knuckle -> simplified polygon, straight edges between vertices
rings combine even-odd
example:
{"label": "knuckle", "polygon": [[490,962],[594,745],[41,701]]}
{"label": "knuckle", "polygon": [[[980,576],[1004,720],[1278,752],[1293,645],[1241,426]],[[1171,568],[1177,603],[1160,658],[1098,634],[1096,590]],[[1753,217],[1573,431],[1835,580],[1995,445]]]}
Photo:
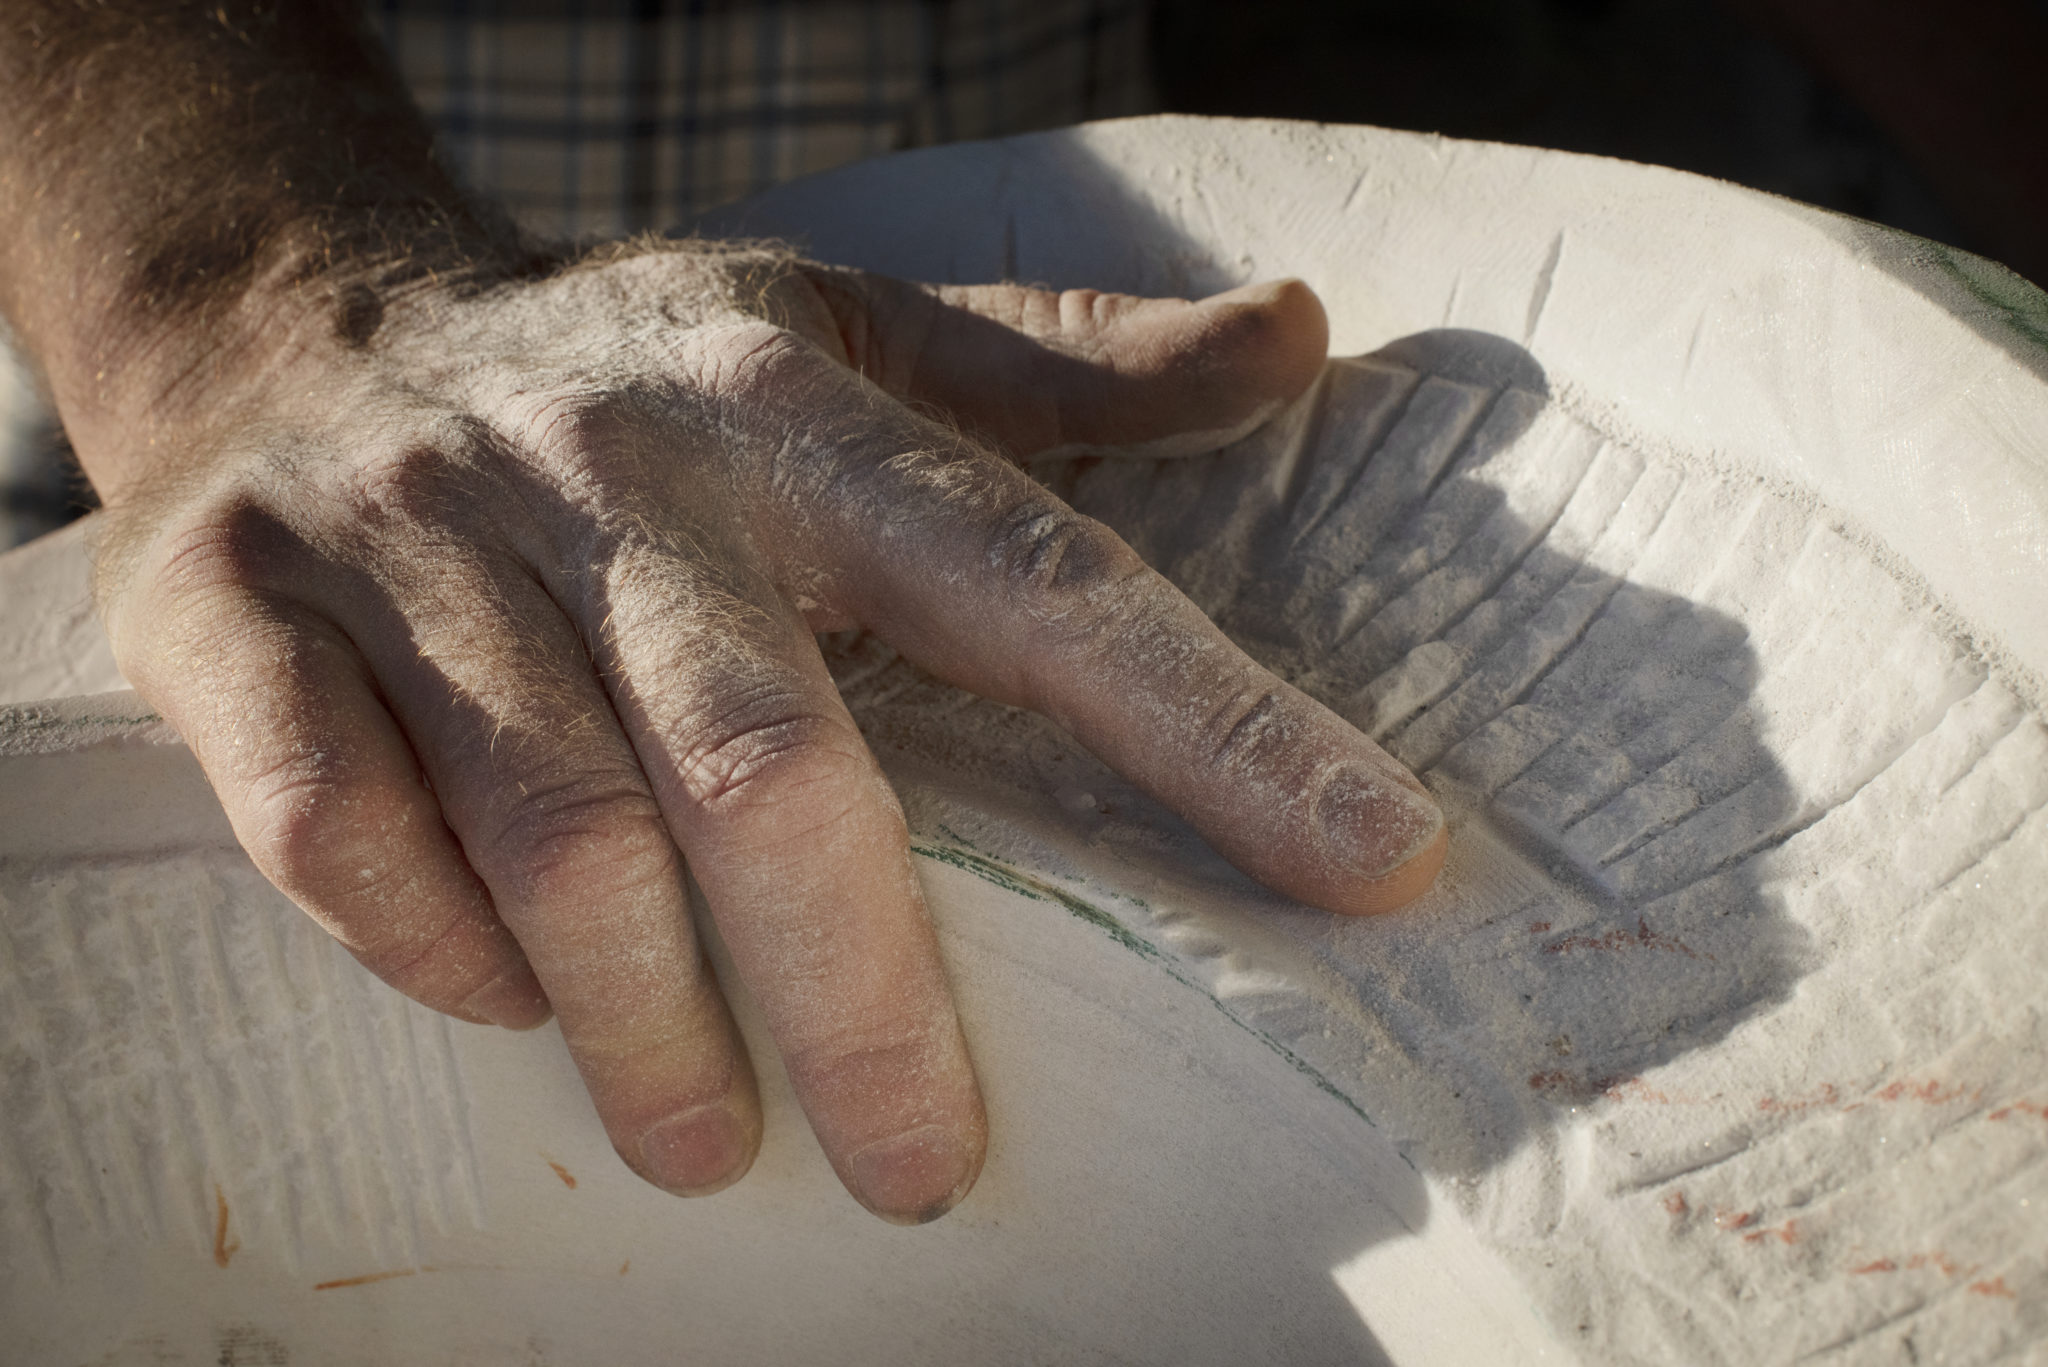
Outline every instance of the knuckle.
{"label": "knuckle", "polygon": [[1291,708],[1285,694],[1270,682],[1261,683],[1253,681],[1233,691],[1224,702],[1211,713],[1206,729],[1208,759],[1212,768],[1229,774],[1254,770],[1291,739]]}
{"label": "knuckle", "polygon": [[557,893],[602,897],[634,891],[678,877],[676,849],[654,800],[641,784],[622,777],[580,777],[521,794],[506,813],[489,845],[490,863],[525,895],[517,900],[547,900]]}
{"label": "knuckle", "polygon": [[752,404],[769,401],[796,413],[802,411],[801,403],[792,401],[792,387],[798,387],[798,396],[814,382],[824,358],[814,347],[789,329],[757,319],[704,327],[692,333],[683,346],[683,358],[703,391],[729,403]]}
{"label": "knuckle", "polygon": [[517,414],[517,428],[522,444],[551,460],[579,467],[628,443],[631,433],[630,415],[634,406],[629,398],[599,387],[580,387],[553,391],[537,396]]}
{"label": "knuckle", "polygon": [[374,897],[380,889],[403,876],[399,868],[369,843],[409,817],[402,805],[377,786],[345,778],[329,754],[297,755],[240,782],[248,831],[244,841],[275,885],[302,904],[319,904],[341,895]]}
{"label": "knuckle", "polygon": [[[842,727],[820,712],[806,697],[771,687],[703,723],[683,750],[677,772],[687,797],[700,808],[713,813],[738,811],[773,804],[787,804],[806,791],[828,788],[851,775],[859,760]],[[837,814],[813,820],[812,829]]]}
{"label": "knuckle", "polygon": [[1150,573],[1136,554],[1105,525],[1062,506],[1037,505],[1017,510],[1003,520],[990,540],[986,560],[1014,603],[1041,627],[1093,634],[1129,607],[1130,587]]}
{"label": "knuckle", "polygon": [[906,1079],[922,1079],[931,1077],[934,1043],[929,1025],[922,1021],[893,1016],[883,1020],[843,1025],[808,1040],[792,1042],[787,1051],[790,1071],[814,1089],[821,1088],[837,1096],[863,1097],[884,1096],[901,1091]]}
{"label": "knuckle", "polygon": [[473,482],[477,463],[465,440],[412,441],[372,447],[349,462],[340,501],[352,511],[375,520],[411,524],[437,521]]}
{"label": "knuckle", "polygon": [[237,499],[164,535],[160,540],[152,579],[155,589],[171,597],[200,596],[212,590],[264,582],[280,574],[291,538],[273,513],[251,501]]}
{"label": "knuckle", "polygon": [[320,755],[285,762],[244,788],[250,799],[243,841],[265,876],[377,975],[403,988],[442,944],[460,932],[481,908],[461,898],[449,904],[411,859],[395,857],[393,836],[412,824],[419,814],[406,795],[336,776]]}

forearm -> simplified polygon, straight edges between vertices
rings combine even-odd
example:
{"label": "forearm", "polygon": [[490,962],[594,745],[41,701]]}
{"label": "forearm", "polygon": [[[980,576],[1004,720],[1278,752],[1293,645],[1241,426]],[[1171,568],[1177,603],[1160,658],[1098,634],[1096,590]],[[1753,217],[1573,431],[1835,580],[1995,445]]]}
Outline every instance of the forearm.
{"label": "forearm", "polygon": [[358,343],[376,330],[386,303],[409,282],[469,271],[497,274],[521,267],[512,232],[464,197],[432,159],[428,130],[348,0],[212,4],[17,0],[0,10],[0,307],[42,369],[88,472],[105,493],[119,494],[160,458],[148,434],[204,409],[221,373],[262,367],[307,328]]}

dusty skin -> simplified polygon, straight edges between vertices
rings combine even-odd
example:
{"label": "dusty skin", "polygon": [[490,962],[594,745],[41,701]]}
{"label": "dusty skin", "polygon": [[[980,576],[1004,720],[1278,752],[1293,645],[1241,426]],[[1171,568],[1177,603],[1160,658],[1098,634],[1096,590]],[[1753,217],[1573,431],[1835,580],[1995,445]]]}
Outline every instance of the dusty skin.
{"label": "dusty skin", "polygon": [[1299,283],[1262,284],[1197,303],[999,286],[934,289],[805,265],[772,250],[648,242],[490,288],[422,286],[375,307],[338,289],[232,388],[192,397],[149,434],[190,454],[109,495],[114,524],[101,559],[101,592],[122,669],[193,745],[256,864],[374,972],[418,1001],[466,1020],[526,1029],[555,1013],[615,1147],[636,1173],[678,1194],[714,1192],[747,1171],[762,1125],[753,1074],[685,913],[685,859],[763,1010],[818,1138],[849,1190],[880,1217],[910,1223],[943,1214],[976,1180],[987,1138],[982,1103],[911,866],[902,814],[827,675],[812,633],[859,624],[946,681],[1050,715],[1267,885],[1337,913],[1381,913],[1423,892],[1445,855],[1441,814],[1408,773],[1332,713],[1258,668],[1128,547],[1027,478],[1009,459],[1061,446],[1206,444],[1255,424],[1311,383],[1326,350],[1321,304]]}

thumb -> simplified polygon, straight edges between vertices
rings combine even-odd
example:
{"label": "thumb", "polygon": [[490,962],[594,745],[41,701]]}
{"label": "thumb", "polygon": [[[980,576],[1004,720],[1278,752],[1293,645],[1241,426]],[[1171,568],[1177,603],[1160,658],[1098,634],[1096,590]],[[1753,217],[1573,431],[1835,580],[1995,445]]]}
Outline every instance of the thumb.
{"label": "thumb", "polygon": [[1327,318],[1316,295],[1298,279],[1254,284],[1198,301],[1146,298],[1088,290],[1046,291],[1015,285],[925,286],[857,272],[806,268],[833,317],[847,361],[897,398],[942,409],[969,431],[1020,459],[1060,447],[1141,447],[1148,456],[1212,450],[1262,422],[1308,388],[1322,368],[1328,344]]}

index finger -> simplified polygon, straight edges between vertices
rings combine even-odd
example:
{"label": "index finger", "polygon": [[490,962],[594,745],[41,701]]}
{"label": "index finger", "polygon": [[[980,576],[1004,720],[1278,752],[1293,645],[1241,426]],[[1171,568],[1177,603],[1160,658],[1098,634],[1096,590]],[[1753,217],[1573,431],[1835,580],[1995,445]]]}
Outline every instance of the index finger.
{"label": "index finger", "polygon": [[1448,840],[1440,808],[1413,775],[1365,735],[1246,656],[1191,602],[1102,524],[1078,513],[1007,462],[901,409],[880,413],[864,478],[873,482],[860,506],[891,509],[888,536],[863,535],[856,501],[838,500],[821,511],[838,521],[836,544],[844,569],[836,583],[850,613],[922,667],[985,696],[1034,709],[1060,723],[1101,759],[1186,818],[1224,857],[1272,888],[1326,910],[1360,915],[1393,910],[1427,891],[1443,861]]}

